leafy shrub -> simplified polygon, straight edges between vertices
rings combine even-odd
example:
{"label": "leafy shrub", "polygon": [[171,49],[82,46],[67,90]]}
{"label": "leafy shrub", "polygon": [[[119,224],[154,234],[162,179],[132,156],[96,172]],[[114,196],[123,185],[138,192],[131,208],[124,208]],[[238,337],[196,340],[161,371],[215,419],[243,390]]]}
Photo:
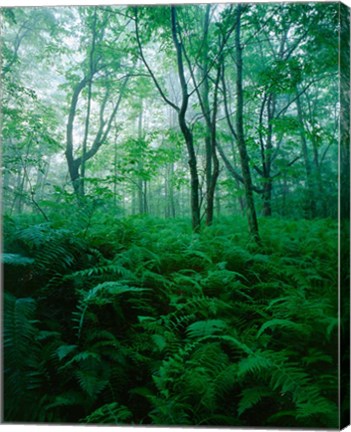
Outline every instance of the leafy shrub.
{"label": "leafy shrub", "polygon": [[255,245],[226,219],[207,228],[200,234],[193,234],[182,221],[164,221],[148,218],[114,219],[109,216],[81,228],[10,221],[5,229],[6,239],[3,259],[5,272],[5,298],[4,337],[5,359],[5,420],[10,421],[44,421],[123,424],[209,425],[337,428],[338,424],[337,333],[337,236],[335,223],[329,220],[309,221],[262,221],[262,246]]}

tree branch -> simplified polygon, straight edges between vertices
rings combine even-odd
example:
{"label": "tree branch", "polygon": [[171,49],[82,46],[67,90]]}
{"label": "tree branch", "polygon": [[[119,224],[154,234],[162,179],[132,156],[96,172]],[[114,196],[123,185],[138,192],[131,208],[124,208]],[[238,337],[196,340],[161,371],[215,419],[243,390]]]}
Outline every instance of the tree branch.
{"label": "tree branch", "polygon": [[162,98],[164,101],[178,112],[179,112],[180,108],[169,99],[167,98],[154,74],[145,58],[142,47],[140,39],[139,30],[138,17],[137,6],[134,10],[135,31],[137,43],[140,55],[141,58],[153,81]]}
{"label": "tree branch", "polygon": [[[221,145],[217,142],[217,148],[221,157],[222,157],[224,163],[227,169],[235,180],[239,181],[240,183],[244,184],[244,180],[242,176],[238,173],[236,171],[225,154]],[[257,186],[252,185],[252,190],[259,194],[263,193],[263,190],[256,187]]]}

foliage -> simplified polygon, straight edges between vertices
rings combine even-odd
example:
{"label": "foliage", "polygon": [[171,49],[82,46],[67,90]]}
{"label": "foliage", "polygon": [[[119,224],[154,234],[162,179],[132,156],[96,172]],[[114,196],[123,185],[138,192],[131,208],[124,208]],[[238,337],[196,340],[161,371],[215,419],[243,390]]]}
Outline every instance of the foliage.
{"label": "foliage", "polygon": [[[2,9],[2,73],[3,213],[4,347],[4,419],[8,422],[205,426],[339,428],[338,339],[340,322],[347,328],[347,318],[338,315],[338,256],[348,262],[349,251],[342,241],[338,252],[338,187],[347,190],[349,165],[345,108],[343,60],[339,66],[339,40],[346,45],[340,20],[345,20],[340,3],[271,3],[146,6],[112,6]],[[342,273],[339,279],[347,288],[350,274]]]}
{"label": "foliage", "polygon": [[[32,272],[32,279],[18,278],[15,291],[23,296],[15,298],[13,280],[5,277],[5,420],[10,421],[52,421],[114,424],[219,425],[293,427],[337,427],[337,351],[333,341],[337,331],[336,225],[331,221],[264,221],[261,247],[257,246],[231,228],[228,221],[222,220],[200,234],[193,234],[182,221],[170,222],[147,218],[114,220],[112,225],[93,223],[83,239],[80,231],[40,224],[21,228],[22,222],[13,221],[9,227],[4,258],[5,271],[14,267]],[[20,246],[25,255],[18,255],[15,246]],[[114,237],[108,240],[112,229]]]}

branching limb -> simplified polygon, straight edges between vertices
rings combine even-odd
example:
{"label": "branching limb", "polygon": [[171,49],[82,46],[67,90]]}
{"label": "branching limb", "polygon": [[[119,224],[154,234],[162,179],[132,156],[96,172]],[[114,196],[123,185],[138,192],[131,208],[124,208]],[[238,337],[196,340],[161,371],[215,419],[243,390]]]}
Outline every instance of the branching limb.
{"label": "branching limb", "polygon": [[163,100],[169,105],[177,111],[181,110],[178,106],[169,99],[167,97],[161,87],[155,75],[147,62],[143,52],[142,45],[140,39],[139,31],[138,12],[136,7],[134,10],[135,33],[140,56],[153,81],[155,85]]}

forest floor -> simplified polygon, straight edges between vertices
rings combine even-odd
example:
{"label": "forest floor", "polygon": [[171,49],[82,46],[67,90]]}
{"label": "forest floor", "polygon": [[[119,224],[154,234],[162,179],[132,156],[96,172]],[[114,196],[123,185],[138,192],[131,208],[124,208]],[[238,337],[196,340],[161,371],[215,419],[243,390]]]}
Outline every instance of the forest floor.
{"label": "forest floor", "polygon": [[192,233],[188,221],[142,217],[118,219],[101,211],[84,220],[78,217],[63,223],[62,214],[49,223],[40,223],[32,217],[4,218],[4,367],[5,421],[114,424],[195,425],[302,427],[338,428],[338,377],[337,373],[338,283],[337,222],[330,219],[313,221],[272,218],[260,220],[262,243],[259,247],[248,239],[246,223],[242,218],[223,218],[198,234]]}

